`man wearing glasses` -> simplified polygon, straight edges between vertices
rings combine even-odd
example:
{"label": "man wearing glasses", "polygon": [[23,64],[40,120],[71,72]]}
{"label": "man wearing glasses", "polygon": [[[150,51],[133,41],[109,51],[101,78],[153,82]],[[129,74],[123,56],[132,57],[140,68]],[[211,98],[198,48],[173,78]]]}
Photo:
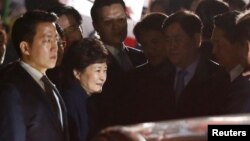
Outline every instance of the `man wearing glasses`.
{"label": "man wearing glasses", "polygon": [[83,38],[83,33],[81,25],[82,23],[82,18],[79,12],[74,8],[70,6],[61,5],[56,7],[51,10],[56,13],[59,17],[58,21],[57,22],[63,30],[63,31],[65,38],[67,46],[67,47],[71,45],[74,42],[79,40]]}

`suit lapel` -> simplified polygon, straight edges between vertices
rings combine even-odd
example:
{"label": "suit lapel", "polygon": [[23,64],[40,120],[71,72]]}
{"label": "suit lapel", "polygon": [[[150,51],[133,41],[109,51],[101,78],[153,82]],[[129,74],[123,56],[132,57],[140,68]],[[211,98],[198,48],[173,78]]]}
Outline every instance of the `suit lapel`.
{"label": "suit lapel", "polygon": [[109,53],[109,67],[108,71],[112,70],[113,72],[113,70],[117,72],[118,71],[122,71],[122,70],[118,62],[110,52]]}
{"label": "suit lapel", "polygon": [[[24,86],[22,87],[27,87],[27,89],[32,89],[32,91],[36,91],[33,93],[36,93],[39,98],[44,104],[48,110],[48,114],[51,116],[51,120],[52,120],[54,124],[61,133],[62,131],[62,129],[61,124],[59,120],[55,114],[52,111],[51,107],[44,91],[40,86],[31,76],[24,68],[19,65],[18,67],[17,65],[17,71],[15,71],[19,73],[18,77],[19,76],[20,77],[22,81],[25,80],[25,85],[24,82],[20,82],[18,82]],[[63,115],[63,119],[68,116]],[[61,109],[65,109],[65,106],[60,106],[64,108]],[[61,111],[64,113],[65,113],[65,110]],[[61,98],[59,98],[60,100],[61,101]],[[59,102],[61,103],[63,102]]]}

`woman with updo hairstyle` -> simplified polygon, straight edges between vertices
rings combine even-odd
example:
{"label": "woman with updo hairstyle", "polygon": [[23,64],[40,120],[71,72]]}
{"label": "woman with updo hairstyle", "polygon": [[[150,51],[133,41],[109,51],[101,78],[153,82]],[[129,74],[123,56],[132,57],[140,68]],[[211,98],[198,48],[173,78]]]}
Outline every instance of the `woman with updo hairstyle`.
{"label": "woman with updo hairstyle", "polygon": [[101,42],[100,40],[94,39],[85,38],[74,43],[70,46],[65,54],[62,62],[62,66],[64,71],[64,75],[62,91],[62,96],[65,102],[68,112],[68,116],[70,136],[70,141],[85,141],[88,133],[88,124],[87,101],[88,97],[95,93],[101,92],[107,76],[107,66],[108,52]]}

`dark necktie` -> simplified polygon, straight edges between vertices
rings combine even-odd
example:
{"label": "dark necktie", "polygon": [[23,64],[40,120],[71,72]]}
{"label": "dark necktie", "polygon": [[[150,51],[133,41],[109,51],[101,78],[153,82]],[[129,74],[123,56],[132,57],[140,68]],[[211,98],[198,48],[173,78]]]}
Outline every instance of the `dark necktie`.
{"label": "dark necktie", "polygon": [[45,74],[44,76],[43,74],[43,77],[41,79],[44,84],[46,96],[48,99],[53,111],[57,116],[59,119],[60,121],[60,114],[58,105],[53,91],[55,91],[56,93],[55,87],[52,83]]}
{"label": "dark necktie", "polygon": [[180,70],[180,72],[179,70],[177,74],[176,89],[176,100],[178,101],[182,91],[183,91],[184,87],[185,87],[184,80],[186,74],[187,74],[186,70]]}

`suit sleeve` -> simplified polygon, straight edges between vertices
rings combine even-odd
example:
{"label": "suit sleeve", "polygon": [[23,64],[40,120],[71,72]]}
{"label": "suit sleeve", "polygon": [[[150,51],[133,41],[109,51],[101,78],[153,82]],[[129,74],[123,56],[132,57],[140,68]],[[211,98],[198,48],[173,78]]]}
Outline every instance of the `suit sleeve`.
{"label": "suit sleeve", "polygon": [[18,91],[15,87],[9,84],[0,84],[0,141],[26,141],[26,129],[25,127],[23,114],[22,110],[20,93]]}

